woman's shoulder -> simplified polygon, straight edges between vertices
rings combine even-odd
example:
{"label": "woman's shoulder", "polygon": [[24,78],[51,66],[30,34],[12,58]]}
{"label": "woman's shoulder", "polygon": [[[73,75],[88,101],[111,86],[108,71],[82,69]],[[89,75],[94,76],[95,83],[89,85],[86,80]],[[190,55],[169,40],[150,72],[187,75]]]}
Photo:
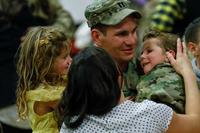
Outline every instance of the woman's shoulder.
{"label": "woman's shoulder", "polygon": [[[137,126],[137,127],[142,126],[147,129],[151,130],[150,127],[152,126],[156,126],[153,124],[157,123],[157,128],[159,128],[155,130],[165,131],[168,127],[173,116],[173,112],[172,108],[168,107],[167,105],[161,104],[148,100],[144,100],[144,101],[139,103],[137,102],[127,101],[117,107],[121,108],[115,111],[123,112],[119,115],[124,115],[124,119],[125,117],[129,122],[130,123],[138,123]],[[120,110],[122,111],[119,111]]]}
{"label": "woman's shoulder", "polygon": [[135,102],[128,100],[125,101],[125,102],[119,105],[112,110],[117,111],[121,112],[120,111],[120,110],[123,111],[131,113],[135,115],[140,114],[154,115],[159,114],[163,114],[167,112],[165,111],[167,111],[172,114],[173,110],[169,107],[166,105],[157,103],[149,100],[145,100],[142,102]]}
{"label": "woman's shoulder", "polygon": [[[162,105],[156,103],[151,101],[145,100],[144,102],[138,103],[127,100],[113,108],[110,112],[102,116],[98,116],[90,115],[86,116],[86,117],[81,126],[74,131],[73,132],[98,132],[96,133],[112,132],[116,131],[121,132],[127,131],[128,132],[138,132],[142,133],[147,131],[151,131],[155,133],[166,131],[166,129],[167,129],[172,116],[172,110],[168,107],[164,105]],[[66,127],[64,123],[63,124],[61,128],[60,133],[72,132],[72,130],[74,130],[67,127]],[[164,110],[162,111],[158,111],[159,109],[161,110],[162,109]],[[163,106],[167,108],[163,109]]]}

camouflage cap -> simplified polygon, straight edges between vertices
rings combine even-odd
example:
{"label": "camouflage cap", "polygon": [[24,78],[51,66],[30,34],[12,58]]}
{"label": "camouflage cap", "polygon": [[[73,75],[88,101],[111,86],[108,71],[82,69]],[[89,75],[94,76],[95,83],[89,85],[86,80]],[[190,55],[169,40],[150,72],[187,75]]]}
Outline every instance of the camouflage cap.
{"label": "camouflage cap", "polygon": [[87,20],[88,26],[91,27],[99,23],[107,25],[115,25],[119,23],[126,17],[132,14],[136,18],[141,18],[141,14],[136,10],[130,8],[127,0],[94,0],[91,4],[87,6],[85,12],[85,16]]}

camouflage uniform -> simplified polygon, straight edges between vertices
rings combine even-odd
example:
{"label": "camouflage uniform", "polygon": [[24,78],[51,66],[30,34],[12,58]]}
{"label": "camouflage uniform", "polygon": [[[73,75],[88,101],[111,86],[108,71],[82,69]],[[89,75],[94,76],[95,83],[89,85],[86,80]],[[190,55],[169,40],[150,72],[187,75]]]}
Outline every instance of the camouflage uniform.
{"label": "camouflage uniform", "polygon": [[46,26],[56,26],[65,33],[68,37],[72,37],[75,31],[75,25],[74,21],[72,17],[60,4],[58,0],[0,0],[0,10],[1,16],[0,20],[1,22],[1,26],[14,26],[17,28],[26,28],[32,26],[37,26],[41,25]]}
{"label": "camouflage uniform", "polygon": [[[36,10],[33,11],[33,16],[39,17],[42,18],[48,22],[49,22],[49,25],[58,27],[59,29],[65,33],[68,37],[72,38],[74,36],[75,30],[75,23],[71,15],[67,11],[62,8],[58,0],[32,0],[28,0],[28,4],[32,7],[35,7]],[[47,9],[43,6],[42,8],[42,4],[49,5],[47,6],[49,7],[49,11],[47,12],[44,10]],[[43,3],[41,2],[43,1]]]}
{"label": "camouflage uniform", "polygon": [[185,100],[184,83],[183,78],[175,72],[175,71],[170,64],[166,63],[163,63],[158,65],[154,68],[147,74],[142,77],[141,78],[137,85],[138,94],[135,100],[140,102],[146,99],[149,99],[159,103],[163,103],[169,106],[174,109],[177,113],[184,113],[185,105]]}
{"label": "camouflage uniform", "polygon": [[137,94],[136,86],[139,78],[137,71],[136,65],[135,61],[130,61],[128,65],[128,68],[126,72],[123,72],[124,82],[122,89],[123,89],[124,95],[125,97],[130,96],[136,96]]}

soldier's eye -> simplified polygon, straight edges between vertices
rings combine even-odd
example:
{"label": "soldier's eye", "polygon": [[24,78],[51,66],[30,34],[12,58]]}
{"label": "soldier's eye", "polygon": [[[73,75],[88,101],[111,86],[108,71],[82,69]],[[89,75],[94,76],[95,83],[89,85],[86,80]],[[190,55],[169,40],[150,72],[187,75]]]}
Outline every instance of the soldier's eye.
{"label": "soldier's eye", "polygon": [[127,36],[129,33],[126,31],[122,31],[115,34],[118,36]]}

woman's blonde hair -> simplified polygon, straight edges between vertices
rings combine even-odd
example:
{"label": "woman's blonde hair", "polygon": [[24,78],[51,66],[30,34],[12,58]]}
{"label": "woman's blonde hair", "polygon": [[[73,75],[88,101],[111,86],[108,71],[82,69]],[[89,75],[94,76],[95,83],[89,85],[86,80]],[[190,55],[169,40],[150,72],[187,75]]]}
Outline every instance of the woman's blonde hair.
{"label": "woman's blonde hair", "polygon": [[27,115],[27,111],[26,92],[34,89],[41,83],[54,85],[58,80],[59,79],[53,80],[52,79],[53,77],[50,73],[51,70],[53,66],[54,59],[60,55],[62,50],[66,49],[69,53],[70,49],[69,41],[65,34],[52,27],[35,27],[29,29],[24,37],[17,54],[17,64],[18,82],[16,94],[17,95],[17,99],[16,103],[17,103],[19,117],[22,119],[26,119]]}

